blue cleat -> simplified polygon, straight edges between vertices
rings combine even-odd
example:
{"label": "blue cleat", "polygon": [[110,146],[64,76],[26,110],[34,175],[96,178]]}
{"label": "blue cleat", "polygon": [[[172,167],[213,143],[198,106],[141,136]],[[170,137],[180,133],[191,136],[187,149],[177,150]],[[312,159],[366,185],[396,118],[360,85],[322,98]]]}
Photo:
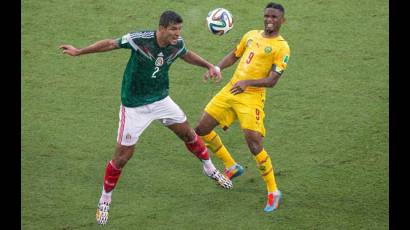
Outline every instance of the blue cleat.
{"label": "blue cleat", "polygon": [[265,212],[271,212],[277,209],[278,209],[280,200],[281,200],[282,194],[278,189],[277,192],[272,193],[268,194],[268,200],[266,205],[264,209]]}
{"label": "blue cleat", "polygon": [[234,178],[239,176],[243,174],[244,170],[242,166],[238,164],[235,164],[235,165],[229,168],[230,169],[225,168],[224,170],[224,174],[230,179],[232,180]]}

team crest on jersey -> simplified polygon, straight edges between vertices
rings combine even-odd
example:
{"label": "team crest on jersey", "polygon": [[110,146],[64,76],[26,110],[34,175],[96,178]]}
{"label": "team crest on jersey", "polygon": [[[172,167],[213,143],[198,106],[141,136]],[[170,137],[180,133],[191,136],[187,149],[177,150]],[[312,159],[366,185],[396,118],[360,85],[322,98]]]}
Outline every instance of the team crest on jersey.
{"label": "team crest on jersey", "polygon": [[164,56],[162,52],[161,51],[158,55],[158,56],[155,62],[155,65],[158,66],[158,67],[163,65],[164,61],[163,55]]}
{"label": "team crest on jersey", "polygon": [[266,46],[264,50],[266,54],[268,54],[272,52],[272,47],[268,46],[267,48]]}
{"label": "team crest on jersey", "polygon": [[249,47],[253,41],[252,39],[249,39],[246,44],[246,47]]}

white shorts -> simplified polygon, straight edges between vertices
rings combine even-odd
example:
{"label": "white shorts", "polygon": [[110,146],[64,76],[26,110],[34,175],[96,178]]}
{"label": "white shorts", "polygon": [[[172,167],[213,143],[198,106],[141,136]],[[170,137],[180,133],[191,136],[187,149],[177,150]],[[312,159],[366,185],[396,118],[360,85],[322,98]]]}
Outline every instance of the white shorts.
{"label": "white shorts", "polygon": [[154,102],[150,104],[132,108],[121,105],[119,115],[119,126],[117,136],[117,143],[121,145],[128,146],[135,145],[139,137],[143,132],[151,123],[152,121],[157,120],[161,122],[164,126],[168,126],[177,123],[181,123],[186,122],[187,118],[185,114],[175,102],[168,96],[167,97],[159,101]]}

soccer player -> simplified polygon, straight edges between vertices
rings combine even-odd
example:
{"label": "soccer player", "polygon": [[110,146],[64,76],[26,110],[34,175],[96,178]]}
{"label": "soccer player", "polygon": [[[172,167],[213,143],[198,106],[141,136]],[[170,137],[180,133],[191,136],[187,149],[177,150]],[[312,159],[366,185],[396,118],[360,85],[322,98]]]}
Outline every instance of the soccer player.
{"label": "soccer player", "polygon": [[[238,45],[220,61],[217,66],[222,70],[232,65],[240,59],[232,78],[211,100],[207,105],[199,122],[195,129],[196,133],[204,140],[208,148],[219,158],[223,161],[225,168],[224,172],[230,179],[239,176],[243,173],[243,167],[236,162],[222,142],[219,136],[213,129],[219,124],[225,130],[236,120],[238,119],[250,151],[253,155],[260,173],[267,186],[267,203],[264,209],[265,212],[270,212],[278,208],[282,193],[278,190],[270,157],[263,146],[263,139],[265,135],[264,118],[264,107],[266,88],[275,86],[286,68],[289,59],[290,49],[287,42],[279,33],[280,27],[285,20],[284,15],[285,11],[282,5],[274,3],[268,3],[264,10],[264,30],[251,30],[244,35]],[[210,72],[204,74],[209,77]]]}
{"label": "soccer player", "polygon": [[78,49],[71,45],[60,45],[63,53],[73,56],[106,51],[122,48],[131,49],[131,54],[123,75],[121,94],[121,103],[119,111],[119,123],[116,149],[112,159],[106,164],[102,193],[98,203],[96,217],[98,224],[106,224],[108,220],[108,213],[111,202],[112,192],[118,181],[124,167],[133,154],[135,145],[143,132],[155,119],[171,130],[181,139],[185,142],[187,149],[195,155],[203,164],[203,172],[218,183],[221,187],[228,189],[232,188],[232,182],[215,168],[209,156],[208,151],[202,139],[198,137],[194,130],[190,127],[185,114],[175,102],[169,96],[169,84],[168,73],[171,65],[179,56],[187,63],[206,68],[210,74],[206,78],[210,77],[220,81],[221,77],[219,69],[185,47],[184,41],[180,35],[183,21],[180,15],[172,11],[166,11],[161,14],[158,29],[151,31],[142,31],[129,33],[117,39],[107,39],[98,41],[84,48]]}

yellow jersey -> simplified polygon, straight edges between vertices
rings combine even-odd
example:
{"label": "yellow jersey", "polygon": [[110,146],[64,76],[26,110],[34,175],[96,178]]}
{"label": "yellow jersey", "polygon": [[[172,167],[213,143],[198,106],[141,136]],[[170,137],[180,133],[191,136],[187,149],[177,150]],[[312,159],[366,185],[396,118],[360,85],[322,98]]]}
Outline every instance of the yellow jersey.
{"label": "yellow jersey", "polygon": [[[280,35],[273,38],[267,38],[263,37],[263,30],[251,30],[244,35],[239,44],[236,46],[235,57],[241,57],[240,61],[236,69],[230,82],[231,86],[240,80],[258,80],[269,76],[269,72],[272,70],[281,75],[286,68],[290,55],[290,49],[286,40]],[[252,92],[261,92],[265,93],[265,87],[253,87],[251,86],[246,88],[245,92],[251,93]]]}

